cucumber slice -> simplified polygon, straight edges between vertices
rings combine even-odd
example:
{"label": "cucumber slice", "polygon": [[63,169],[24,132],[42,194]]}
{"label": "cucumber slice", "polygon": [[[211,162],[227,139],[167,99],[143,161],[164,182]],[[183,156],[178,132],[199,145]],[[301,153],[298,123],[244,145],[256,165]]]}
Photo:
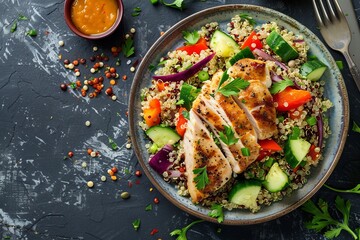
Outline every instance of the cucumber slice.
{"label": "cucumber slice", "polygon": [[285,156],[286,160],[292,168],[296,168],[302,161],[309,151],[311,145],[310,143],[303,139],[288,139],[286,143],[284,148],[285,150]]}
{"label": "cucumber slice", "polygon": [[253,59],[255,58],[252,52],[249,47],[247,47],[243,49],[239,52],[233,57],[229,60],[231,66],[235,64],[238,60],[245,58],[249,58]]}
{"label": "cucumber slice", "polygon": [[240,51],[240,47],[236,41],[230,36],[223,32],[219,30],[216,30],[213,34],[213,35],[210,41],[210,47],[218,56],[228,58],[226,57],[230,57],[234,55]]}
{"label": "cucumber slice", "polygon": [[192,103],[196,98],[200,92],[200,89],[198,89],[190,84],[184,83],[183,84],[180,91],[180,100],[183,100],[183,104],[182,105],[188,110],[190,110],[192,106]]}
{"label": "cucumber slice", "polygon": [[270,192],[278,192],[282,190],[288,185],[289,181],[287,174],[282,170],[277,162],[271,166],[271,167],[267,175],[266,174],[264,185],[266,189]]}
{"label": "cucumber slice", "polygon": [[327,68],[327,67],[325,64],[318,60],[312,60],[307,62],[306,62],[301,66],[300,70],[300,74],[309,80],[314,81],[316,81],[320,79]]}
{"label": "cucumber slice", "polygon": [[146,131],[146,135],[155,143],[158,148],[162,148],[164,145],[168,144],[172,145],[179,141],[180,139],[180,137],[175,130],[169,127],[167,127],[158,125],[150,128]]}
{"label": "cucumber slice", "polygon": [[266,37],[266,42],[269,46],[283,61],[288,62],[289,60],[297,58],[299,55],[297,51],[285,41],[281,35],[274,30],[273,30],[267,38]]}
{"label": "cucumber slice", "polygon": [[241,205],[248,209],[254,209],[258,206],[257,203],[257,197],[261,189],[261,184],[259,181],[253,180],[247,180],[239,182],[233,186],[229,193],[229,201],[236,204]]}

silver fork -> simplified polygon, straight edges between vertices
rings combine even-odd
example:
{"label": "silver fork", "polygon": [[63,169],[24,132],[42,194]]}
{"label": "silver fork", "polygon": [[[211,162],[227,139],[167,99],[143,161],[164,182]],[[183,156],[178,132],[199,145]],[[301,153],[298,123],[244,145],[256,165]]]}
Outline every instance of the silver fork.
{"label": "silver fork", "polygon": [[360,91],[360,73],[359,68],[355,64],[348,52],[349,44],[351,41],[351,32],[344,14],[341,9],[339,4],[337,0],[326,0],[327,4],[324,4],[323,0],[313,0],[313,4],[317,21],[322,35],[326,43],[333,49],[341,52],[344,56],[349,66],[350,71],[356,84],[359,91]]}

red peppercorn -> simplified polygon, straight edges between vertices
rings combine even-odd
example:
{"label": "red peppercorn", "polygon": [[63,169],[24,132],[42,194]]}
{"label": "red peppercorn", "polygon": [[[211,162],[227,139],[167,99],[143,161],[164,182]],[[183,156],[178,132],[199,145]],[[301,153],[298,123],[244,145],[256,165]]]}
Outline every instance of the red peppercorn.
{"label": "red peppercorn", "polygon": [[81,81],[79,80],[76,81],[76,86],[79,87],[81,87]]}
{"label": "red peppercorn", "polygon": [[71,151],[68,152],[68,157],[72,158],[74,155],[75,154]]}
{"label": "red peppercorn", "polygon": [[91,56],[93,57],[90,57],[90,61],[94,62],[96,60],[95,56]]}
{"label": "red peppercorn", "polygon": [[87,148],[87,153],[90,155],[93,151],[93,150],[89,148],[88,150]]}
{"label": "red peppercorn", "polygon": [[101,76],[97,79],[101,82],[105,81],[104,80],[104,77]]}
{"label": "red peppercorn", "polygon": [[111,96],[113,93],[113,91],[111,87],[109,87],[105,90],[105,94]]}
{"label": "red peppercorn", "polygon": [[159,203],[159,200],[156,196],[153,200],[154,203],[157,204]]}
{"label": "red peppercorn", "polygon": [[76,67],[79,63],[79,61],[77,60],[73,60],[73,63]]}
{"label": "red peppercorn", "polygon": [[113,67],[112,67],[109,69],[110,73],[116,73],[116,69]]}
{"label": "red peppercorn", "polygon": [[95,63],[93,67],[94,68],[96,69],[100,67],[100,64],[99,63]]}
{"label": "red peppercorn", "polygon": [[107,61],[105,62],[109,61],[109,57],[105,56],[103,57],[103,61]]}
{"label": "red peppercorn", "polygon": [[111,78],[111,73],[109,72],[106,73],[106,78],[109,78],[107,79]]}
{"label": "red peppercorn", "polygon": [[65,58],[64,63],[66,65],[70,64],[70,62],[67,58],[66,60]]}
{"label": "red peppercorn", "polygon": [[118,171],[119,170],[115,167],[112,167],[111,170],[112,172],[117,173]]}
{"label": "red peppercorn", "polygon": [[116,77],[116,73],[111,73],[111,77],[114,78]]}
{"label": "red peppercorn", "polygon": [[86,59],[82,58],[81,57],[80,62],[81,64],[85,64],[86,63]]}
{"label": "red peppercorn", "polygon": [[139,170],[138,169],[135,173],[136,176],[138,177],[142,176],[142,172]]}
{"label": "red peppercorn", "polygon": [[98,84],[99,83],[99,79],[98,78],[94,78],[93,81],[94,84]]}
{"label": "red peppercorn", "polygon": [[67,89],[67,85],[65,83],[62,83],[61,85],[60,83],[60,87],[62,91],[66,91]]}
{"label": "red peppercorn", "polygon": [[89,93],[89,97],[91,98],[95,97],[94,94],[95,93]]}

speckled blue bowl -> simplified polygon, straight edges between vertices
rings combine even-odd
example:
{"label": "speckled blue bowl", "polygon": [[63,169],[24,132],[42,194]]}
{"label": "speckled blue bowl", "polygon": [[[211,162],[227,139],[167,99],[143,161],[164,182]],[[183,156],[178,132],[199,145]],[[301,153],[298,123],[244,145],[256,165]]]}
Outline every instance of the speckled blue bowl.
{"label": "speckled blue bowl", "polygon": [[334,106],[328,112],[332,134],[327,140],[324,152],[324,158],[317,167],[313,169],[304,187],[296,191],[290,196],[267,207],[263,206],[259,213],[253,214],[246,210],[225,211],[225,219],[224,224],[237,225],[255,224],[268,221],[284,215],[300,206],[318,191],[328,178],[334,169],[339,159],[344,146],[349,125],[349,109],[347,91],[342,77],[334,60],[322,42],[307,28],[295,20],[279,12],[263,7],[238,4],[240,5],[226,5],[203,10],[184,19],[170,29],[154,43],[142,61],[135,76],[131,91],[129,113],[130,133],[137,157],[147,176],[160,192],[175,205],[181,209],[193,215],[211,222],[216,222],[216,219],[207,216],[209,210],[193,204],[190,199],[179,196],[174,186],[163,181],[162,177],[150,168],[148,162],[149,155],[144,146],[147,141],[144,133],[137,123],[141,121],[140,90],[150,85],[152,74],[148,68],[151,64],[156,65],[161,57],[165,56],[167,52],[181,45],[183,41],[181,31],[190,29],[199,29],[202,25],[216,20],[222,29],[226,29],[226,24],[235,15],[241,13],[248,13],[258,22],[276,21],[281,25],[297,34],[302,34],[310,46],[311,54],[315,55],[329,67],[323,77],[326,81],[325,96],[333,102]]}

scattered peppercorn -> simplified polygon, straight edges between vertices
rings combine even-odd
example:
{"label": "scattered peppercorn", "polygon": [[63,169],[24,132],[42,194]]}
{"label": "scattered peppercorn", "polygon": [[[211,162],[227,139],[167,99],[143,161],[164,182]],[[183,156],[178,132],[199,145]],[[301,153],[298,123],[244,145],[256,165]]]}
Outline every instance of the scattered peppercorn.
{"label": "scattered peppercorn", "polygon": [[117,179],[117,177],[118,176],[115,175],[111,176],[111,179],[114,181],[118,180]]}
{"label": "scattered peppercorn", "polygon": [[88,150],[87,148],[87,153],[90,155],[93,151],[93,150],[89,148]]}
{"label": "scattered peppercorn", "polygon": [[117,171],[119,170],[115,167],[112,167],[111,170],[112,171],[115,173],[119,172]]}
{"label": "scattered peppercorn", "polygon": [[142,172],[139,170],[138,169],[135,173],[136,176],[138,177],[142,176]]}
{"label": "scattered peppercorn", "polygon": [[157,204],[159,203],[159,200],[156,196],[153,200],[154,203]]}
{"label": "scattered peppercorn", "polygon": [[126,199],[130,198],[130,193],[128,192],[122,192],[120,195],[122,199]]}
{"label": "scattered peppercorn", "polygon": [[81,57],[80,62],[81,64],[85,64],[86,63],[86,59],[82,58]]}
{"label": "scattered peppercorn", "polygon": [[91,188],[95,185],[94,184],[93,181],[88,181],[87,184],[88,187]]}
{"label": "scattered peppercorn", "polygon": [[86,121],[85,124],[88,128],[91,124],[91,122],[90,121]]}
{"label": "scattered peppercorn", "polygon": [[68,152],[68,157],[72,158],[74,155],[75,154],[71,151]]}
{"label": "scattered peppercorn", "polygon": [[105,94],[111,96],[113,93],[112,87],[108,87],[105,91]]}
{"label": "scattered peppercorn", "polygon": [[60,83],[60,87],[62,91],[66,91],[67,89],[67,85],[65,83],[62,83],[61,85]]}
{"label": "scattered peppercorn", "polygon": [[66,59],[63,61],[65,65],[66,65],[70,64],[70,60],[68,59]]}

